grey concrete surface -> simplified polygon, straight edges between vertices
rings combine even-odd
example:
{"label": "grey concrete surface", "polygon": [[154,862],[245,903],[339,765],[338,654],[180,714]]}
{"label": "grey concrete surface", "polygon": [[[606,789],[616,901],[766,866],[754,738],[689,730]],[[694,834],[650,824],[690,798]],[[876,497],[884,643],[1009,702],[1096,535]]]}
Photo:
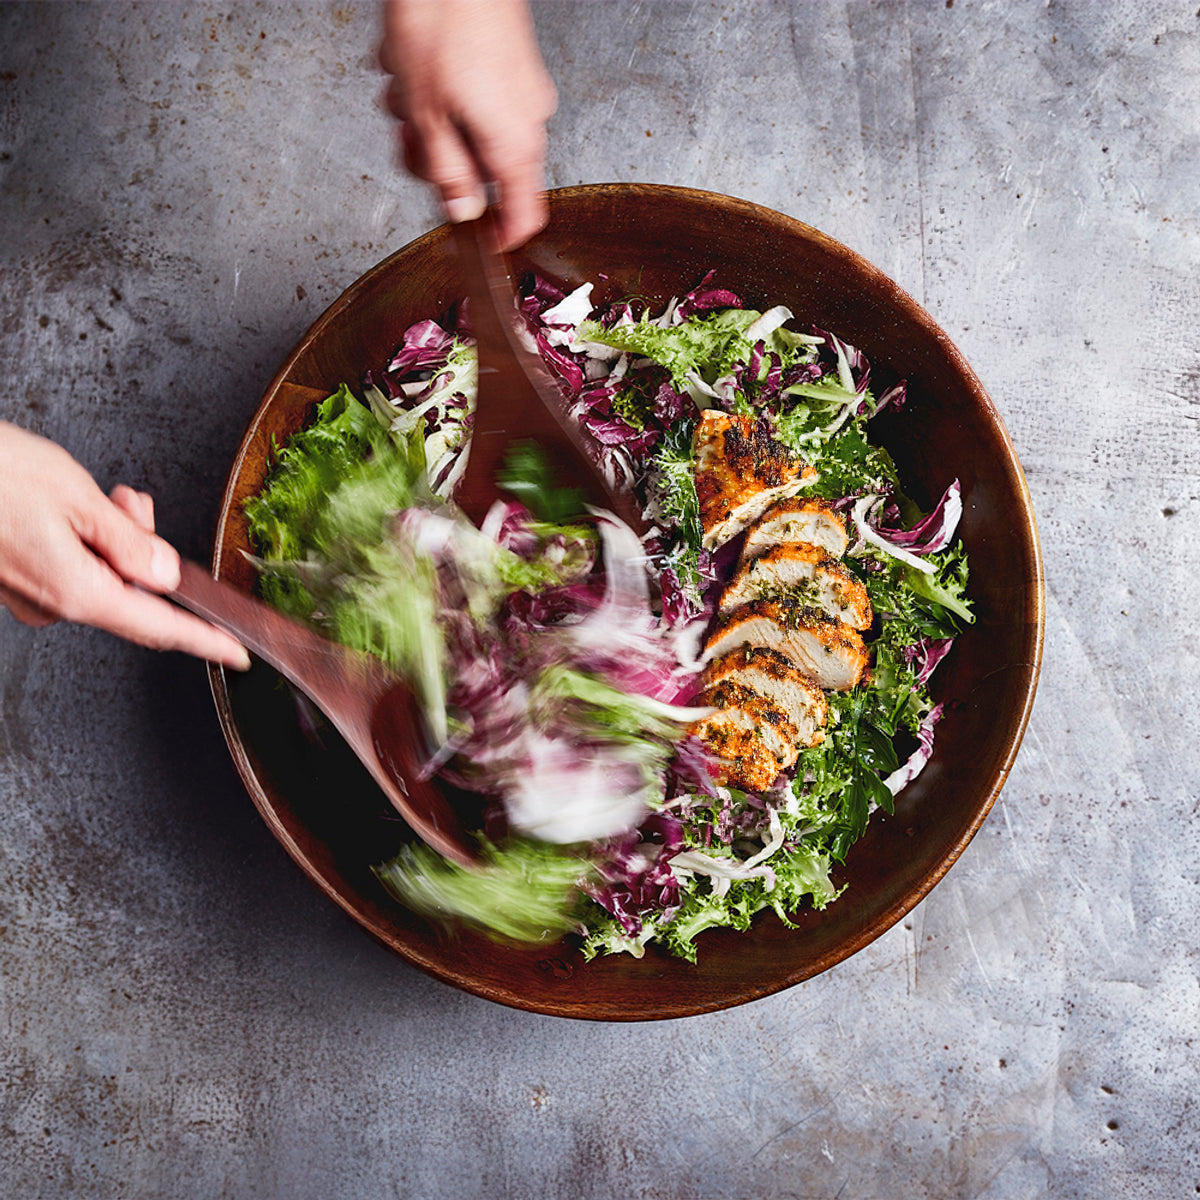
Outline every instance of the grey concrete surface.
{"label": "grey concrete surface", "polygon": [[[308,884],[257,818],[227,758],[200,665],[73,627],[34,632],[0,614],[0,1191],[11,1197],[590,1198],[1188,1197],[1199,1194],[1200,761],[1195,614],[1200,591],[1200,24],[1196,2],[666,2],[546,0],[535,5],[545,55],[560,87],[548,182],[647,180],[700,186],[749,198],[812,223],[866,255],[913,293],[955,338],[996,399],[1025,465],[1040,521],[1049,584],[1045,671],[1025,745],[1000,803],[958,865],[910,918],[839,968],[779,996],[721,1014],[645,1026],[591,1025],[512,1012],[437,984],[380,949]],[[107,487],[122,479],[154,492],[163,531],[190,555],[206,554],[224,473],[262,387],[301,331],[358,273],[438,221],[426,190],[396,172],[372,63],[377,17],[373,5],[95,4],[0,6],[0,415],[63,442]]]}

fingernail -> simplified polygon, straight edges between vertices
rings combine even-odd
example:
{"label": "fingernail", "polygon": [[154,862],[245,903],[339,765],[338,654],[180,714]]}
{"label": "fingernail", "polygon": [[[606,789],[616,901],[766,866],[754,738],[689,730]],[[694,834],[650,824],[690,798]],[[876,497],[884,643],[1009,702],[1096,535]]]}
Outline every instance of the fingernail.
{"label": "fingernail", "polygon": [[241,671],[248,671],[251,665],[251,661],[249,653],[242,647],[240,653],[230,665],[235,669]]}
{"label": "fingernail", "polygon": [[448,220],[452,223],[459,223],[475,220],[481,217],[485,211],[486,205],[484,200],[479,194],[449,198],[444,201],[444,209]]}
{"label": "fingernail", "polygon": [[180,580],[180,571],[178,559],[173,550],[164,543],[156,541],[153,547],[150,562],[150,577],[165,591],[171,591],[178,587]]}

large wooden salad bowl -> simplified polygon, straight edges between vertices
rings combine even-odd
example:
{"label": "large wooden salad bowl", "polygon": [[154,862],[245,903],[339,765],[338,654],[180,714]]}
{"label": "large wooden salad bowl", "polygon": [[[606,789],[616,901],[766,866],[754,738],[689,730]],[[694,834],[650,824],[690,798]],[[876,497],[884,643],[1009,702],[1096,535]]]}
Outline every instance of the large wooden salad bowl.
{"label": "large wooden salad bowl", "polygon": [[[210,668],[219,717],[239,772],[267,824],[309,877],[379,940],[436,978],[503,1004],[549,1014],[603,1020],[675,1018],[723,1008],[766,996],[822,972],[868,944],[915,906],[946,873],[983,822],[1006,778],[1022,737],[1034,695],[1043,639],[1043,579],[1034,516],[1021,468],[1000,418],[978,379],[948,337],[913,299],[861,257],[813,228],[747,202],[700,191],[618,183],[550,192],[551,225],[513,261],[566,283],[595,282],[597,299],[640,296],[659,308],[715,267],[715,282],[739,293],[750,307],[786,303],[802,328],[809,323],[832,330],[864,351],[874,366],[908,377],[908,409],[876,420],[874,434],[894,455],[910,494],[928,508],[956,475],[962,482],[964,513],[959,531],[969,552],[975,621],[933,678],[932,692],[948,704],[930,765],[897,799],[895,816],[877,815],[835,879],[849,887],[825,912],[804,912],[793,930],[764,912],[748,934],[716,929],[700,936],[698,966],[650,950],[641,961],[625,955],[586,961],[567,943],[538,948],[504,946],[474,934],[447,935],[393,902],[369,869],[394,854],[407,832],[361,768],[331,734],[316,742],[302,731],[292,699],[263,665],[238,678]],[[316,400],[385,361],[410,322],[443,314],[460,296],[449,231],[443,226],[401,249],[354,283],[305,334],[267,390],[232,467],[221,511],[214,557],[216,573],[249,591],[255,585],[241,504],[262,484],[273,445],[304,425]]]}

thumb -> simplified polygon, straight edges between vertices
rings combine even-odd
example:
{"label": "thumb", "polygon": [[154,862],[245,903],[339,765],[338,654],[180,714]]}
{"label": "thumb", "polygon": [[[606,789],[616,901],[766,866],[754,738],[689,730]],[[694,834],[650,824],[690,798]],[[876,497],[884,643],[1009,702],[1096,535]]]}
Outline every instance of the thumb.
{"label": "thumb", "polygon": [[156,592],[170,592],[178,586],[180,578],[180,557],[172,546],[149,530],[102,494],[97,487],[91,502],[76,514],[76,529],[81,539],[96,553],[108,563],[121,578]]}

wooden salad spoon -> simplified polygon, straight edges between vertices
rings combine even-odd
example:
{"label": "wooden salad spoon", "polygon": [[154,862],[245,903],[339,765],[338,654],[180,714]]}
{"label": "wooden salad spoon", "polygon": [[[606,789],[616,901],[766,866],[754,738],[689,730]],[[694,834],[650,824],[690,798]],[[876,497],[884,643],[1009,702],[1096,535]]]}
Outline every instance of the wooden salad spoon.
{"label": "wooden salad spoon", "polygon": [[493,217],[489,212],[479,219],[454,225],[453,234],[468,301],[468,320],[477,344],[479,358],[478,389],[467,466],[455,492],[455,502],[477,527],[482,523],[493,503],[505,495],[499,476],[513,448],[530,442],[541,448],[555,472],[557,484],[580,493],[580,498],[594,507],[610,511],[641,535],[646,526],[631,497],[615,491],[587,449],[589,436],[565,410],[564,398],[541,358],[526,348],[518,338],[515,321],[520,320],[505,258],[498,251]]}
{"label": "wooden salad spoon", "polygon": [[249,650],[275,669],[310,699],[332,723],[415,834],[444,856],[466,867],[476,862],[476,851],[452,805],[434,783],[423,776],[422,717],[410,686],[376,659],[333,643],[229,584],[216,579],[197,563],[181,562],[181,582],[169,598],[237,638]]}

